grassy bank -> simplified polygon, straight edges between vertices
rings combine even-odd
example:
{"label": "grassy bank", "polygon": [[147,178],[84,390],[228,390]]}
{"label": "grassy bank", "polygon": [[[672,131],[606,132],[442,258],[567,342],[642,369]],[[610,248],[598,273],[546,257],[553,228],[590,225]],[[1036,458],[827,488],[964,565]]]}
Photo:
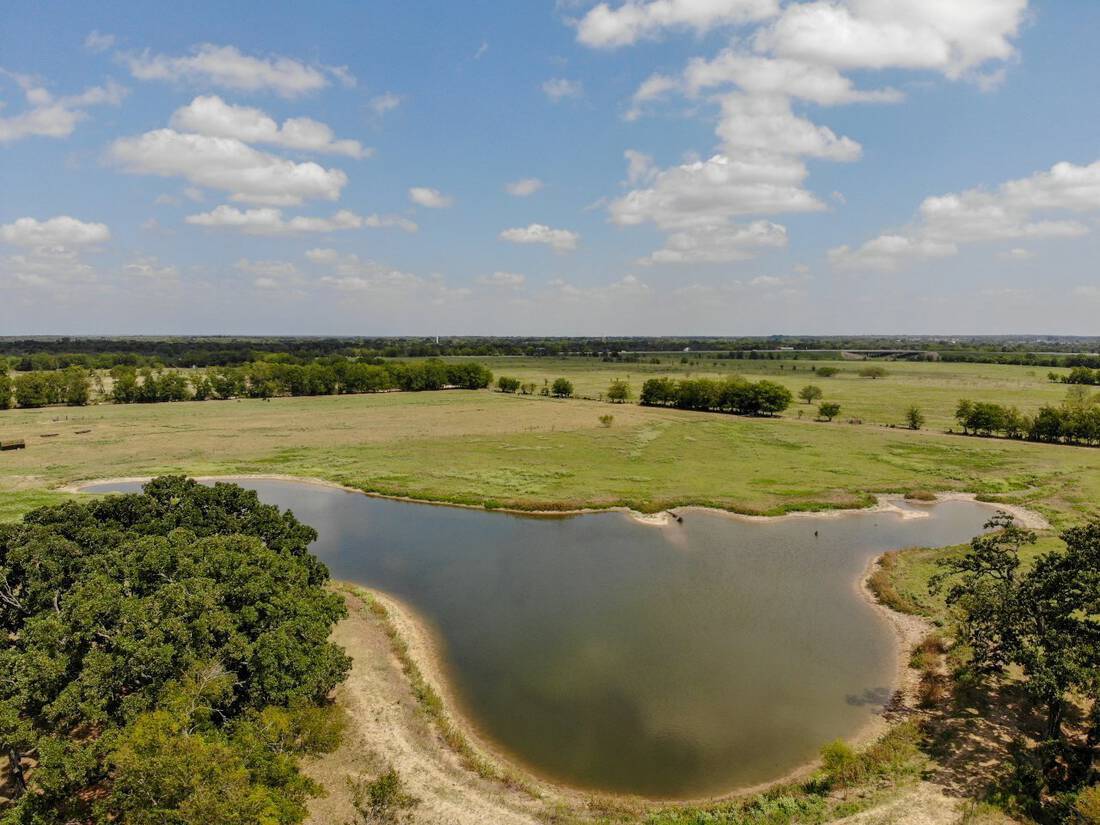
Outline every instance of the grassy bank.
{"label": "grassy bank", "polygon": [[[0,413],[0,438],[26,438],[28,449],[0,454],[0,512],[10,519],[58,486],[81,479],[177,472],[197,474],[277,473],[324,478],[368,491],[434,500],[525,509],[559,509],[624,505],[651,512],[677,504],[702,504],[748,513],[775,514],[793,510],[859,506],[870,504],[870,491],[960,490],[1036,507],[1058,526],[1096,514],[1100,497],[1100,450],[975,439],[865,425],[815,423],[793,419],[752,419],[583,401],[510,396],[484,391],[450,392],[121,406],[103,405],[79,409],[10,410]],[[615,418],[611,427],[602,426],[598,418],[611,410]]]}

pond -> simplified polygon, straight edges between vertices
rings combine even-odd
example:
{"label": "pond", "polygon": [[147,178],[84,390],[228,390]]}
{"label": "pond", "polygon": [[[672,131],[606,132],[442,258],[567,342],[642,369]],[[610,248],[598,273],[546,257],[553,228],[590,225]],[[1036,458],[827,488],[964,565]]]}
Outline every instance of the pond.
{"label": "pond", "polygon": [[[815,757],[822,743],[855,734],[888,702],[898,662],[893,629],[859,593],[858,582],[870,559],[889,548],[959,544],[980,533],[992,509],[968,500],[902,507],[925,517],[907,519],[895,511],[751,521],[690,509],[682,522],[656,528],[617,512],[562,517],[531,517],[381,499],[307,483],[241,478],[267,502],[289,509],[320,533],[313,549],[336,577],[390,593],[414,609],[438,639],[446,677],[463,713],[485,738],[543,777],[582,788],[665,798],[695,798],[780,778]],[[137,483],[85,487],[89,492],[137,491]]]}

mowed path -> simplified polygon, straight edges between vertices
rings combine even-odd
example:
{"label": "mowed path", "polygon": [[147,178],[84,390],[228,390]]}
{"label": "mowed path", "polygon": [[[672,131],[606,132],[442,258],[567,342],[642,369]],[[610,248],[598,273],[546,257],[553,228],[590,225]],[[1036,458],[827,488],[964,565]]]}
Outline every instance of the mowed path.
{"label": "mowed path", "polygon": [[347,784],[348,777],[370,780],[391,766],[399,772],[408,792],[419,800],[410,815],[410,822],[468,825],[537,825],[536,811],[541,805],[520,792],[481,778],[461,766],[455,754],[448,749],[419,710],[381,624],[364,616],[361,601],[348,593],[349,618],[337,625],[332,638],[354,659],[351,674],[337,692],[337,700],[348,714],[349,723],[344,742],[337,752],[306,764],[306,772],[328,790],[327,796],[312,801],[307,825],[327,825],[356,821]]}

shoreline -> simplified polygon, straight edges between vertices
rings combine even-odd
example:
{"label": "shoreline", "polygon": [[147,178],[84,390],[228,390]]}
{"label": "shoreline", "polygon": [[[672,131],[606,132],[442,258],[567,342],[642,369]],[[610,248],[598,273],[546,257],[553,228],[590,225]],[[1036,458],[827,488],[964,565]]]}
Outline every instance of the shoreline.
{"label": "shoreline", "polygon": [[[442,699],[444,713],[470,742],[475,752],[503,773],[519,777],[540,795],[583,806],[597,800],[642,807],[685,807],[718,804],[808,778],[821,762],[816,758],[766,782],[738,787],[710,796],[686,798],[656,798],[576,787],[547,778],[516,756],[495,745],[473,721],[456,696],[435,631],[412,607],[390,593],[353,582],[332,580],[334,587],[353,592],[359,589],[381,602],[424,678]],[[619,511],[641,524],[665,528],[676,523],[677,512],[704,512],[748,522],[814,518],[832,519],[857,513],[891,512],[905,519],[929,518],[928,509],[941,501],[969,501],[1009,513],[1028,529],[1050,529],[1049,523],[1039,514],[1021,506],[979,501],[974,493],[949,492],[938,494],[934,501],[906,501],[913,510],[898,506],[901,494],[873,493],[876,502],[872,507],[792,512],[774,516],[748,515],[711,507],[687,505],[648,515],[626,507],[586,508],[564,511],[527,511],[415,499],[368,492],[326,479],[279,474],[239,474],[212,476],[191,476],[199,481],[245,479],[285,481],[310,484],[383,499],[521,515],[571,516]],[[870,559],[860,577],[853,584],[860,597],[889,625],[894,641],[895,662],[892,679],[892,696],[901,696],[900,708],[891,702],[844,740],[855,747],[862,747],[885,733],[894,723],[889,714],[916,710],[913,694],[920,676],[908,665],[909,653],[933,627],[922,617],[898,612],[878,601],[867,584],[888,549]],[[56,490],[82,494],[88,486],[116,483],[143,483],[152,476],[97,479],[72,483]],[[445,742],[437,743],[442,750],[452,751]]]}
{"label": "shoreline", "polygon": [[[621,505],[553,510],[531,510],[501,507],[487,508],[483,505],[427,499],[373,492],[323,478],[285,474],[230,474],[216,475],[188,475],[198,481],[228,481],[235,479],[286,481],[315,485],[392,501],[475,510],[485,512],[534,517],[559,516],[564,517],[615,512],[621,513],[642,524],[661,527],[676,523],[678,512],[697,512],[714,514],[737,520],[769,523],[781,520],[812,518],[835,518],[858,513],[893,512],[906,519],[927,517],[927,513],[900,507],[894,502],[904,499],[904,494],[884,492],[869,494],[876,502],[868,507],[842,507],[811,510],[796,510],[774,515],[747,514],[712,506],[690,504],[676,505],[654,513],[646,513]],[[1019,505],[979,500],[976,493],[948,491],[936,494],[935,501],[907,500],[910,506],[917,508],[931,506],[944,501],[970,501],[1009,513],[1025,528],[1039,530],[1052,529],[1049,523],[1040,513]],[[54,488],[52,492],[69,493],[84,493],[87,487],[104,484],[143,483],[150,481],[155,476],[131,476],[80,480]]]}

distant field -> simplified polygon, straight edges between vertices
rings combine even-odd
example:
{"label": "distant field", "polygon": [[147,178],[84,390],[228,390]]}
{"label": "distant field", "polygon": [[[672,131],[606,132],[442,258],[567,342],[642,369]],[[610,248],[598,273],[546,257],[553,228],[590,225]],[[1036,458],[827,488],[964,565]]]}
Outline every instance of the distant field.
{"label": "distant field", "polygon": [[[598,398],[615,378],[629,381],[636,396],[647,378],[663,376],[718,378],[736,373],[755,380],[764,377],[787,386],[795,395],[801,387],[813,383],[824,391],[825,399],[841,403],[843,419],[858,418],[868,423],[903,424],[906,409],[914,404],[923,410],[929,427],[944,429],[955,426],[954,409],[961,397],[1018,406],[1022,412],[1032,413],[1044,404],[1058,404],[1065,397],[1066,385],[1050,383],[1047,372],[1068,373],[1068,370],[1009,365],[918,362],[720,360],[693,353],[658,354],[661,364],[638,363],[626,364],[605,363],[593,358],[571,358],[555,359],[497,357],[472,359],[486,364],[497,375],[511,375],[541,386],[561,375],[571,378],[579,395]],[[882,379],[860,378],[856,371],[872,364],[882,366],[890,373]],[[813,367],[832,366],[843,370],[831,379],[815,376]],[[786,414],[797,418],[800,409],[811,418],[815,408],[797,402]]]}
{"label": "distant field", "polygon": [[[752,419],[594,402],[505,395],[487,391],[444,392],[142,405],[0,411],[0,439],[27,438],[27,450],[0,453],[0,517],[11,519],[30,506],[60,497],[48,491],[69,482],[100,477],[157,474],[281,473],[326,478],[371,491],[436,500],[530,508],[626,505],[649,511],[687,502],[761,513],[867,503],[870,491],[966,490],[1035,506],[1061,525],[1100,513],[1100,450],[950,436],[931,430],[915,432],[869,424],[819,423],[804,419]],[[898,377],[871,382],[845,376],[834,380],[841,403],[891,410],[925,383],[944,398],[939,407],[925,402],[927,413],[944,417],[957,391],[936,386],[926,372],[937,365],[897,365]],[[962,392],[977,397],[976,387],[1013,403],[1059,399],[1061,387],[1049,388],[1020,368],[946,367]],[[546,376],[568,372],[582,388],[600,386],[612,374],[639,376],[639,372],[596,365],[583,369],[536,362]],[[536,375],[527,362],[515,362],[509,373]],[[613,426],[602,427],[597,417],[613,413]]]}

